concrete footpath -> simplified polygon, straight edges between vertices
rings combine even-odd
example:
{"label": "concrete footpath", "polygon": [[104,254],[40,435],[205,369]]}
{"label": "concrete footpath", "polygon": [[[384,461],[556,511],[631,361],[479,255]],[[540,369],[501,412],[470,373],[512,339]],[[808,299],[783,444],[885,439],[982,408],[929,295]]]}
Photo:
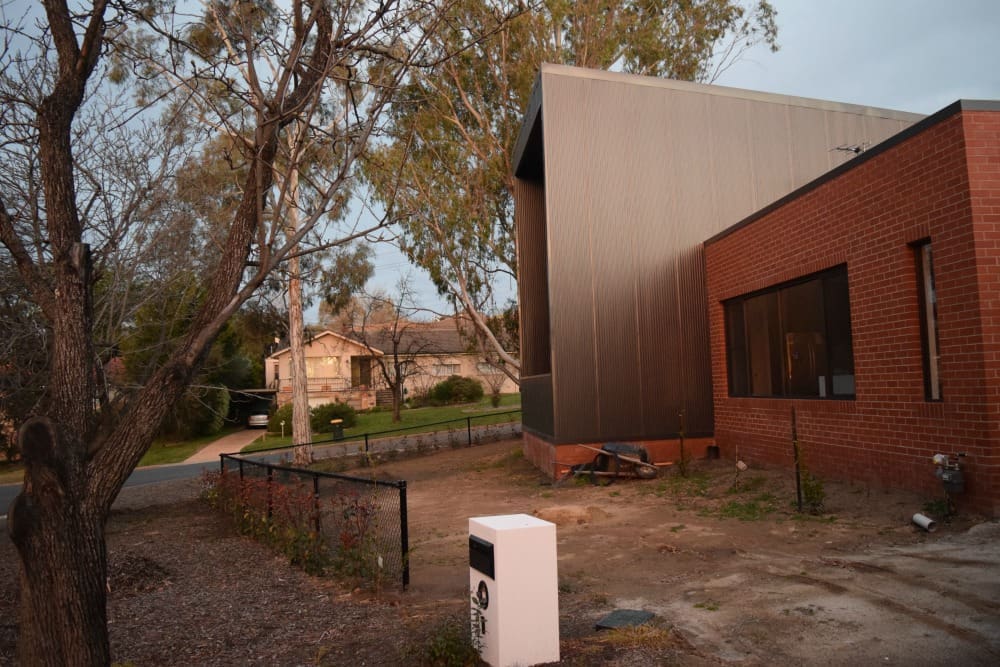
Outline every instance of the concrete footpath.
{"label": "concrete footpath", "polygon": [[230,434],[221,438],[206,446],[187,459],[182,463],[199,463],[218,462],[220,454],[238,453],[245,447],[264,435],[265,431],[261,429],[245,429],[245,430]]}

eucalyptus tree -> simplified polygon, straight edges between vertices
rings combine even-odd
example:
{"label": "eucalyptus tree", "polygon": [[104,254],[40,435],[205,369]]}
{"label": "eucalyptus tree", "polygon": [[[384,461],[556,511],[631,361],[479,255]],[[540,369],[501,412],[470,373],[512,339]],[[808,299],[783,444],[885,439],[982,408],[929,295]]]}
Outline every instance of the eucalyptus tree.
{"label": "eucalyptus tree", "polygon": [[[363,236],[368,230],[336,225],[359,158],[382,129],[386,110],[415,64],[430,66],[449,54],[426,46],[450,7],[418,0],[344,1],[209,0],[191,15],[163,0],[44,0],[35,14],[17,17],[5,6],[0,62],[0,124],[18,135],[0,145],[0,172],[18,187],[0,189],[0,241],[46,331],[48,355],[34,416],[20,425],[18,439],[25,466],[24,487],[8,511],[8,529],[20,557],[19,664],[105,665],[111,662],[107,631],[105,523],[112,503],[170,409],[181,398],[223,326],[298,246],[334,247]],[[200,252],[198,299],[183,332],[139,388],[115,393],[101,390],[102,343],[119,332],[99,330],[99,290],[127,292],[139,282],[119,268],[148,262],[168,271],[172,262],[158,242],[173,238],[175,257],[185,257],[185,242]],[[218,219],[181,214],[162,185],[175,183],[185,162],[174,152],[181,147],[207,146],[212,138],[222,142],[214,157],[231,167],[231,196]],[[287,230],[287,183],[275,178],[279,149],[293,125],[302,123],[324,137],[332,160],[319,169],[300,169],[300,178],[312,182],[312,194],[294,233]],[[132,188],[114,160],[138,137],[131,134],[151,117],[172,130],[144,164],[132,162],[120,168],[149,172],[145,187]]]}
{"label": "eucalyptus tree", "polygon": [[510,22],[497,15],[489,3],[478,0],[461,0],[455,11],[465,17],[432,36],[433,49],[443,53],[469,41],[468,25],[478,25],[483,36],[463,51],[410,81],[392,110],[391,138],[367,159],[365,172],[378,197],[402,226],[401,247],[411,261],[427,270],[440,292],[448,297],[474,321],[484,356],[516,378],[519,365],[490,328],[487,314],[499,311],[493,291],[498,279],[516,280],[511,159],[522,116],[539,66],[543,61],[685,80],[711,81],[754,44],[764,42],[776,48],[775,12],[767,0],[621,0],[614,2],[591,0],[548,0],[532,3],[529,10]]}

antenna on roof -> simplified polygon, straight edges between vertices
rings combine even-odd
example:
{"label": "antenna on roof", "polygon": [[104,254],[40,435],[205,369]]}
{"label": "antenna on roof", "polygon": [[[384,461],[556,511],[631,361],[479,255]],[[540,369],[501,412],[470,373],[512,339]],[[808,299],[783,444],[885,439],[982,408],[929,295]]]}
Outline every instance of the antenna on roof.
{"label": "antenna on roof", "polygon": [[830,151],[839,151],[852,153],[856,155],[868,149],[870,142],[866,141],[859,144],[851,145],[844,144],[830,149]]}

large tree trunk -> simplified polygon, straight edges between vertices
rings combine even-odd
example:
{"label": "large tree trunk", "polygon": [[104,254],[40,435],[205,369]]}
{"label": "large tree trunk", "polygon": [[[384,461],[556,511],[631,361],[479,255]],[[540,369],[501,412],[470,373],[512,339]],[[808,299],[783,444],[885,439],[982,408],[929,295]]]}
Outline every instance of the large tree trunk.
{"label": "large tree trunk", "polygon": [[401,406],[403,401],[402,390],[403,389],[401,381],[397,380],[392,389],[392,422],[397,423],[401,421]]}
{"label": "large tree trunk", "polygon": [[19,438],[26,464],[26,488],[15,500],[8,511],[8,530],[21,558],[19,637],[17,647],[18,665],[105,665],[110,663],[110,650],[106,628],[106,584],[107,562],[104,535],[105,514],[81,496],[85,485],[79,470],[66,469],[55,456],[69,443],[58,437],[58,428],[49,419],[35,418],[21,428]]}
{"label": "large tree trunk", "polygon": [[104,537],[104,520],[94,512],[76,512],[67,517],[35,516],[28,535],[17,538],[16,543],[24,564],[20,576],[21,591],[17,661],[19,665],[106,665],[110,663],[110,650],[106,626],[106,582],[107,564]]}
{"label": "large tree trunk", "polygon": [[295,62],[304,63],[295,88],[277,104],[258,108],[257,129],[247,154],[252,157],[241,201],[210,275],[205,278],[205,295],[185,337],[174,352],[125,405],[96,407],[91,293],[93,285],[74,189],[72,124],[92,72],[101,55],[107,0],[94,0],[90,14],[71,13],[65,0],[44,0],[49,35],[58,55],[58,79],[38,108],[39,168],[44,196],[47,257],[39,259],[28,252],[6,210],[0,212],[0,240],[11,254],[25,283],[30,286],[52,332],[51,361],[41,416],[26,421],[18,435],[25,466],[24,488],[8,510],[8,531],[20,557],[20,617],[18,663],[24,665],[107,666],[110,662],[106,604],[107,559],[104,530],[111,504],[148,447],[167,412],[180,398],[224,323],[267,275],[264,270],[245,281],[245,270],[266,205],[264,195],[271,187],[278,135],[322,84],[332,52],[332,21],[326,3],[315,3],[316,30],[311,55]]}
{"label": "large tree trunk", "polygon": [[301,282],[299,276],[299,262],[296,256],[290,260],[289,302],[289,327],[292,394],[292,430],[293,444],[297,445],[294,451],[294,463],[301,466],[312,463],[311,431],[308,388],[308,380],[304,346],[304,331],[301,295]]}
{"label": "large tree trunk", "polygon": [[[304,345],[304,331],[300,263],[294,247],[289,262],[289,332],[292,393],[292,436],[295,446],[293,461],[298,466],[308,466],[313,462],[312,441],[308,387],[308,379]],[[291,164],[289,168],[287,194],[288,233],[292,235],[297,231],[299,223],[299,174],[296,162],[299,126],[296,122],[288,134]]]}

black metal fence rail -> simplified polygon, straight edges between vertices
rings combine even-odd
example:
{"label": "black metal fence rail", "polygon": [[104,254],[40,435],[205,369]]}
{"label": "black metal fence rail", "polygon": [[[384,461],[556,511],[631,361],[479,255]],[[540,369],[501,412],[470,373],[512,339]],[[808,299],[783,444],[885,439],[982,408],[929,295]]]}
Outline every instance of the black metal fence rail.
{"label": "black metal fence rail", "polygon": [[[350,445],[357,445],[364,441],[363,452],[371,453],[374,440],[396,434],[412,432],[417,431],[416,435],[427,435],[429,440],[435,434],[443,431],[426,430],[430,427],[459,424],[465,424],[464,433],[467,447],[484,442],[490,441],[492,434],[481,432],[495,426],[494,432],[502,433],[504,427],[519,426],[519,422],[514,421],[498,422],[474,427],[473,422],[478,419],[483,420],[495,417],[516,414],[521,412],[520,408],[514,410],[484,414],[387,430],[312,441],[312,446],[342,445],[346,448]],[[293,449],[298,446],[293,444],[256,450],[253,453],[283,451]],[[449,429],[443,432],[451,434],[457,433],[456,429]]]}
{"label": "black metal fence rail", "polygon": [[380,585],[384,581],[398,580],[404,589],[409,585],[407,490],[406,480],[389,481],[316,471],[250,460],[238,455],[220,454],[220,470],[222,474],[238,473],[241,486],[246,479],[266,479],[266,512],[269,520],[282,497],[275,485],[294,486],[311,494],[310,519],[316,532],[322,536],[324,545],[339,568]]}

